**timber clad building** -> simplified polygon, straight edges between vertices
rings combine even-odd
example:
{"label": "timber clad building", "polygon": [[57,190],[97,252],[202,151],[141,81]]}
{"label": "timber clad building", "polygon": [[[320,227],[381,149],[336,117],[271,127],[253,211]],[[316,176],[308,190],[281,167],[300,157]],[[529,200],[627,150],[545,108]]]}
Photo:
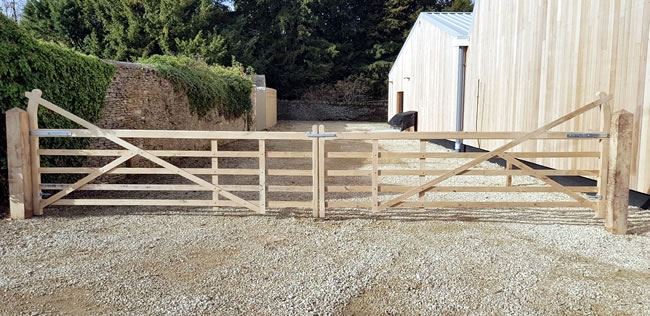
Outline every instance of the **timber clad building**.
{"label": "timber clad building", "polygon": [[[389,75],[389,117],[400,111],[418,111],[420,131],[529,131],[596,99],[598,92],[603,91],[613,95],[612,111],[624,109],[634,114],[633,151],[630,188],[650,194],[650,69],[649,56],[650,0],[581,0],[573,1],[551,0],[478,0],[473,13],[422,13],[413,27]],[[529,141],[517,147],[513,151],[599,151],[598,142],[546,141]],[[599,111],[593,111],[553,130],[559,131],[600,131]],[[568,159],[549,158],[534,161],[555,168],[599,169],[595,160],[578,158]],[[487,150],[496,148],[502,141],[467,141],[467,143]]]}

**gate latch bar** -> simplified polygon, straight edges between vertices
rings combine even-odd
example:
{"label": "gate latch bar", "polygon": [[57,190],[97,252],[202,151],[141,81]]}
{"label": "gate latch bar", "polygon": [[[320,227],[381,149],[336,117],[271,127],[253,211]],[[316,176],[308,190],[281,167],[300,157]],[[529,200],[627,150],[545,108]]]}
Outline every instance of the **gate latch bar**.
{"label": "gate latch bar", "polygon": [[567,138],[608,138],[610,134],[603,132],[567,132],[567,135],[566,133]]}
{"label": "gate latch bar", "polygon": [[336,133],[337,132],[326,132],[318,133],[310,132],[306,132],[306,136],[308,137],[317,138],[332,138],[337,136]]}
{"label": "gate latch bar", "polygon": [[37,137],[70,137],[72,136],[72,132],[68,130],[34,130],[30,132],[31,135]]}

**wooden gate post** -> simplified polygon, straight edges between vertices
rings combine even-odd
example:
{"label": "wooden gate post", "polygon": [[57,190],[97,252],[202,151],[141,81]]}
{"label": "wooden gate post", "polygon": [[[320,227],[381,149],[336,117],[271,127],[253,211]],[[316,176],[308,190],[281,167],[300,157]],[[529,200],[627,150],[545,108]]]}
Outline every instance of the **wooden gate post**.
{"label": "wooden gate post", "polygon": [[[320,203],[319,194],[319,162],[320,158],[319,151],[319,140],[316,136],[312,140],[312,217],[318,218],[320,213],[319,208]],[[318,125],[312,125],[312,133],[317,134],[319,130]]]}
{"label": "wooden gate post", "polygon": [[610,140],[607,188],[605,225],[607,230],[615,234],[625,234],[627,231],[627,221],[629,201],[629,193],[630,171],[632,144],[633,114],[624,110],[614,113],[612,120]]}
{"label": "wooden gate post", "polygon": [[30,155],[29,130],[29,118],[27,112],[18,108],[14,108],[6,112],[7,159],[8,169],[9,202],[10,210],[10,217],[13,219],[24,219],[32,217],[33,213],[32,192],[32,181]]}
{"label": "wooden gate post", "polygon": [[[318,154],[319,158],[318,167],[318,191],[319,205],[318,209],[320,218],[325,218],[326,214],[326,204],[325,200],[326,178],[327,174],[326,167],[325,163],[326,163],[325,157],[326,157],[325,145],[325,141],[322,137],[318,137]],[[324,125],[318,125],[318,132],[322,134],[325,133],[325,129]]]}

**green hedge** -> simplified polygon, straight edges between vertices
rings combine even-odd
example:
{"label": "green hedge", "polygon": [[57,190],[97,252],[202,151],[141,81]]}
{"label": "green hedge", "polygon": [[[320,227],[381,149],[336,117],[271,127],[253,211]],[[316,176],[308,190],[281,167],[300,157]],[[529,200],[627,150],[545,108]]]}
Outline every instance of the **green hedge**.
{"label": "green hedge", "polygon": [[253,84],[251,80],[244,72],[242,68],[237,66],[227,67],[216,65],[208,65],[203,62],[187,57],[154,55],[139,61],[140,63],[152,65],[160,74],[174,84],[174,89],[187,94],[192,112],[202,116],[215,109],[223,116],[228,119],[239,118],[250,112],[252,107],[250,96]]}
{"label": "green hedge", "polygon": [[[2,113],[14,107],[25,108],[27,102],[23,92],[37,88],[43,91],[43,97],[81,117],[93,122],[99,119],[105,94],[114,72],[114,66],[105,63],[94,57],[83,55],[61,46],[36,40],[15,23],[0,14],[0,109]],[[6,206],[7,196],[6,135],[6,126],[4,116],[0,122],[0,170],[0,210]],[[76,124],[41,107],[39,114],[41,126],[49,128],[76,128]],[[65,146],[73,148],[83,146],[84,139],[45,139],[43,145],[52,148],[60,148]]]}

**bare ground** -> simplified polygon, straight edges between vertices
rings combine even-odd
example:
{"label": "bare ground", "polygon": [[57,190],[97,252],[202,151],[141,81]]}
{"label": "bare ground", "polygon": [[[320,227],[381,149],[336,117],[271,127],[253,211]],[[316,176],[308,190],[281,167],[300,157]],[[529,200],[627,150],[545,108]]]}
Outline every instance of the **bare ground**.
{"label": "bare ground", "polygon": [[[517,210],[403,210],[377,216],[356,210],[330,211],[326,221],[308,218],[308,211],[284,211],[262,216],[228,210],[224,211],[121,207],[95,208],[50,209],[45,217],[27,221],[0,221],[0,314],[253,314],[441,314],[625,314],[650,315],[650,212],[631,209],[632,235],[616,236],[607,234],[590,210],[535,209]],[[327,130],[365,130],[386,128],[379,124],[330,123]],[[453,185],[495,184],[482,177],[457,177]],[[311,122],[282,122],[277,130],[309,130]],[[467,199],[504,200],[513,196],[470,194]],[[254,167],[251,161],[236,160],[223,162],[226,167]],[[427,167],[455,166],[459,161],[433,160]],[[385,150],[405,150],[410,144],[382,144]],[[561,194],[516,197],[564,200]],[[535,179],[517,177],[515,185],[536,185]],[[364,169],[368,166],[359,161],[339,168]],[[342,143],[335,148],[352,151],[359,144]],[[224,177],[225,182],[242,183],[247,179]],[[460,196],[440,194],[432,199],[454,199]],[[308,163],[297,161],[290,166],[309,169]],[[384,182],[405,183],[410,180],[386,178]],[[348,183],[361,184],[367,179],[347,179]],[[361,199],[366,197],[341,195],[340,199]],[[228,145],[244,149],[251,144],[241,143]],[[278,179],[278,184],[301,180]],[[280,168],[291,162],[283,162],[270,168]],[[481,168],[499,168],[487,162]],[[292,199],[290,195],[278,195],[277,199]],[[402,166],[412,162],[395,162]]]}

